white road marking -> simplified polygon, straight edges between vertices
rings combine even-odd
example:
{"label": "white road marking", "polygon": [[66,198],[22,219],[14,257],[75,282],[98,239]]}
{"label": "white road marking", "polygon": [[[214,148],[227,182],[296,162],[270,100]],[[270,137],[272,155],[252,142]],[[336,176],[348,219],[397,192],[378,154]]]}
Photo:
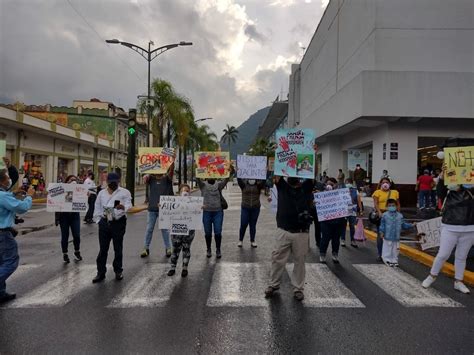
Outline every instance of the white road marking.
{"label": "white road marking", "polygon": [[379,264],[359,264],[353,266],[361,273],[401,304],[407,307],[463,307],[463,305],[433,289],[426,289],[421,286],[421,281],[403,271],[398,268],[392,268]]}
{"label": "white road marking", "polygon": [[83,264],[73,266],[59,276],[38,287],[19,299],[8,305],[8,308],[24,308],[47,307],[60,307],[70,302],[73,297],[87,287],[92,285],[91,281],[95,274],[96,270],[96,265],[87,265]]}
{"label": "white road marking", "polygon": [[39,264],[28,264],[24,265],[20,265],[18,268],[11,276],[8,280],[8,282],[15,280],[24,276],[31,271],[41,266],[43,266]]}
{"label": "white road marking", "polygon": [[268,301],[264,299],[263,292],[267,282],[268,276],[268,268],[261,264],[251,263],[236,263],[227,262],[225,263],[217,263],[213,277],[211,288],[207,302],[207,306],[212,307],[264,307],[268,306]]}
{"label": "white road marking", "polygon": [[[365,308],[364,304],[339,280],[327,266],[327,265],[315,263],[306,263],[306,270],[305,291],[304,289],[305,298],[303,302],[306,307],[329,308]],[[293,264],[287,264],[287,271],[290,276],[293,269]]]}
{"label": "white road marking", "polygon": [[169,269],[169,264],[146,264],[136,277],[135,276],[123,292],[119,296],[114,298],[108,307],[115,308],[148,307],[155,307],[164,306],[170,298],[175,286],[179,283],[181,278],[179,274],[172,277],[167,276],[166,273]]}

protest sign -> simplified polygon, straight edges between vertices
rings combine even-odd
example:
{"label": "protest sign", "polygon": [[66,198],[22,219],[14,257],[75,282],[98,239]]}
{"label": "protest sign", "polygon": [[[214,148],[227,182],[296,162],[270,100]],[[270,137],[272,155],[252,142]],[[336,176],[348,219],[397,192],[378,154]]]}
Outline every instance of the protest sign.
{"label": "protest sign", "polygon": [[140,147],[138,150],[138,169],[139,173],[146,174],[166,174],[173,163],[175,159],[175,152],[173,148],[147,147]]}
{"label": "protest sign", "polygon": [[276,186],[275,185],[270,189],[270,193],[271,203],[270,201],[271,209],[272,213],[276,215],[277,214],[278,204],[278,191]]}
{"label": "protest sign", "polygon": [[47,188],[47,212],[86,212],[88,207],[88,189],[86,185],[80,184],[50,183]]}
{"label": "protest sign", "polygon": [[310,129],[281,129],[276,132],[277,148],[275,154],[275,175],[280,176],[287,176],[309,178],[314,178],[315,155],[314,148],[314,132]]}
{"label": "protest sign", "polygon": [[3,158],[6,157],[6,141],[4,140],[0,140],[0,169],[5,169],[6,167],[4,163]]}
{"label": "protest sign", "polygon": [[196,170],[196,178],[225,178],[229,177],[230,173],[230,157],[229,152],[195,152],[195,160],[197,165]]}
{"label": "protest sign", "polygon": [[267,166],[267,156],[259,156],[237,155],[237,177],[243,179],[249,179],[266,180]]}
{"label": "protest sign", "polygon": [[474,146],[468,147],[444,148],[444,161],[447,167],[446,177],[444,178],[445,184],[474,184]]}
{"label": "protest sign", "polygon": [[345,188],[343,189],[338,189],[330,191],[319,192],[314,194],[315,205],[316,205],[318,219],[320,222],[349,216],[349,215],[353,214],[353,205],[349,190],[350,189]]}
{"label": "protest sign", "polygon": [[166,229],[170,230],[171,234],[184,235],[188,235],[190,230],[202,230],[203,201],[203,197],[181,196],[160,196],[159,229]]}
{"label": "protest sign", "polygon": [[425,250],[431,248],[440,246],[441,225],[442,221],[442,217],[436,218],[420,222],[416,224],[418,234],[421,235],[420,243],[422,250]]}

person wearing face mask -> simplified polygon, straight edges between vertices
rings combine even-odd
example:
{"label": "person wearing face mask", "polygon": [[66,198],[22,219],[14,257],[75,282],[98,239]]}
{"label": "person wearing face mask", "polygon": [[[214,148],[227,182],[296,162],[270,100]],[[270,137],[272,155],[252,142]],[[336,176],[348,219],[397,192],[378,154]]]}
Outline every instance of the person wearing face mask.
{"label": "person wearing face mask", "polygon": [[[201,191],[201,194],[204,199],[203,222],[206,242],[207,250],[206,254],[208,258],[212,257],[212,252],[211,248],[212,242],[212,234],[214,230],[214,236],[216,247],[216,258],[220,259],[222,256],[221,250],[222,234],[222,229],[224,214],[222,195],[222,190],[226,187],[230,177],[221,180],[218,182],[214,179],[207,179],[207,181],[196,179],[198,187]],[[230,168],[230,176],[232,176],[235,171],[232,165]]]}
{"label": "person wearing face mask", "polygon": [[[345,187],[348,188],[351,196],[352,204],[352,215],[348,216],[346,220],[349,225],[350,236],[351,246],[358,249],[358,246],[354,240],[355,232],[355,228],[357,221],[357,216],[363,214],[363,208],[361,199],[360,194],[357,189],[353,184],[353,180],[350,178],[346,179]],[[346,241],[346,228],[343,229],[341,236],[341,246],[346,247],[345,239]]]}
{"label": "person wearing face mask", "polygon": [[[74,251],[75,261],[81,261],[82,257],[80,251],[80,212],[55,212],[55,225],[60,226],[61,236],[61,245],[63,256],[63,260],[66,264],[70,263],[68,252],[69,235],[69,231],[71,231],[73,238]],[[65,180],[65,183],[73,184],[77,184],[77,177],[73,175],[68,175]]]}
{"label": "person wearing face mask", "polygon": [[463,282],[466,260],[470,249],[474,244],[474,185],[445,185],[444,178],[446,175],[446,166],[443,166],[443,172],[440,176],[439,187],[440,196],[444,201],[442,211],[442,221],[439,251],[433,263],[429,276],[423,281],[422,286],[426,288],[430,287],[436,279],[441,269],[445,262],[450,256],[455,247],[455,276],[454,289],[466,294],[470,293],[470,291]]}
{"label": "person wearing face mask", "polygon": [[250,228],[250,240],[252,248],[256,248],[257,244],[255,240],[256,234],[256,227],[261,207],[260,198],[261,192],[265,187],[265,180],[245,179],[239,179],[237,180],[242,192],[241,217],[239,238],[238,247],[243,247],[243,241],[248,225]]}
{"label": "person wearing face mask", "polygon": [[33,189],[29,189],[27,197],[9,192],[13,184],[12,180],[9,175],[7,168],[0,170],[0,304],[10,301],[16,298],[16,294],[6,292],[6,281],[17,268],[19,263],[18,247],[15,238],[17,233],[13,227],[16,213],[26,213],[32,206],[32,196],[34,193]]}
{"label": "person wearing face mask", "polygon": [[413,229],[416,224],[411,224],[405,222],[402,214],[397,209],[397,202],[393,199],[389,199],[387,202],[387,211],[383,214],[379,230],[380,235],[383,240],[382,257],[383,262],[388,266],[393,267],[398,267],[398,262],[400,239],[401,231],[406,230]]}
{"label": "person wearing face mask", "polygon": [[363,188],[365,180],[367,177],[367,172],[359,165],[361,164],[357,164],[354,172],[353,173],[353,177],[356,184],[357,189],[359,189]]}
{"label": "person wearing face mask", "polygon": [[[377,214],[381,219],[383,213],[387,211],[387,206],[388,200],[392,199],[396,201],[397,209],[399,212],[400,210],[399,192],[394,189],[390,189],[392,184],[390,179],[386,178],[382,178],[379,183],[378,188],[372,195],[374,203],[374,207]],[[382,262],[382,254],[383,240],[380,235],[380,229],[379,231],[380,224],[380,220],[377,226],[377,246],[378,256],[377,260]]]}
{"label": "person wearing face mask", "polygon": [[[171,237],[173,248],[173,252],[170,259],[171,267],[167,275],[172,276],[176,273],[177,262],[182,249],[182,260],[183,262],[181,276],[185,278],[188,274],[188,267],[191,255],[191,245],[195,235],[195,230],[190,230],[188,235],[180,235],[172,234]],[[190,186],[186,184],[180,185],[179,194],[181,196],[186,197],[190,195]]]}
{"label": "person wearing face mask", "polygon": [[112,172],[107,175],[107,188],[100,191],[96,200],[94,212],[94,219],[99,227],[99,245],[100,249],[96,260],[97,266],[97,274],[92,283],[102,282],[106,276],[106,266],[110,242],[112,241],[115,254],[113,265],[116,280],[123,280],[123,268],[122,264],[123,254],[123,240],[126,230],[126,212],[132,207],[131,196],[130,192],[126,189],[119,186],[120,176],[116,173]]}
{"label": "person wearing face mask", "polygon": [[[331,241],[332,253],[332,259],[335,264],[339,264],[338,254],[340,245],[340,239],[342,234],[345,233],[345,229],[347,222],[346,217],[341,217],[343,218],[338,218],[321,222],[321,232],[322,234],[320,250],[320,263],[326,263],[326,254]],[[331,191],[337,189],[337,180],[334,178],[329,178],[326,187],[326,191]]]}

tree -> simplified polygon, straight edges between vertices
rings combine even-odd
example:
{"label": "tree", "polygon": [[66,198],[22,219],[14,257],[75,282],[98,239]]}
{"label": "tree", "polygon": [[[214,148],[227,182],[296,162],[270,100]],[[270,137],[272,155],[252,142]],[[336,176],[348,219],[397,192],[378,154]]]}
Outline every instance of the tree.
{"label": "tree", "polygon": [[259,138],[249,147],[249,151],[250,155],[255,155],[271,157],[274,156],[276,148],[276,144],[267,140],[263,138]]}
{"label": "tree", "polygon": [[227,124],[226,128],[223,130],[224,134],[221,139],[223,143],[228,143],[229,150],[229,154],[231,150],[231,144],[236,142],[236,141],[238,137],[238,130],[233,126],[229,126],[231,125]]}

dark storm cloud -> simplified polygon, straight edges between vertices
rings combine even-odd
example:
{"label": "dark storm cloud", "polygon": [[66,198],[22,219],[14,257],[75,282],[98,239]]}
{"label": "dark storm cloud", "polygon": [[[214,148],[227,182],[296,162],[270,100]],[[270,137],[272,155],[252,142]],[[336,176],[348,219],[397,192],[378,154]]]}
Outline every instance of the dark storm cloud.
{"label": "dark storm cloud", "polygon": [[254,24],[247,24],[245,28],[245,33],[250,39],[260,43],[265,44],[268,40],[268,38],[264,35],[259,32]]}

